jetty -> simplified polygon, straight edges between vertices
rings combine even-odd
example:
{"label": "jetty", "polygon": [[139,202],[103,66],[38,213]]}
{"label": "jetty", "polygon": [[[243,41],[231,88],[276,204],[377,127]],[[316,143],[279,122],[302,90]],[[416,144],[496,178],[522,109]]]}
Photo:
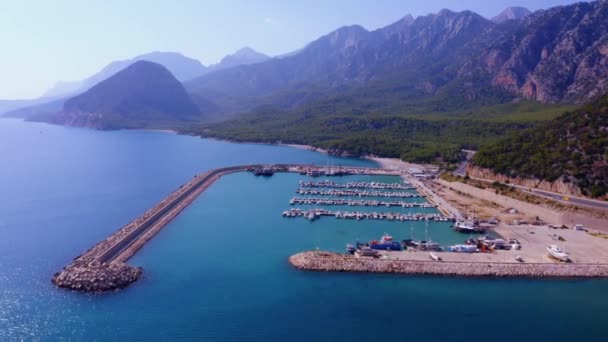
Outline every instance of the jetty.
{"label": "jetty", "polygon": [[[60,271],[54,274],[51,280],[57,287],[86,292],[102,292],[118,290],[128,286],[143,276],[143,269],[130,265],[126,262],[163,228],[170,222],[212,184],[223,176],[234,172],[250,171],[254,173],[259,170],[268,170],[268,174],[279,172],[305,173],[312,170],[320,173],[325,169],[319,166],[290,164],[291,165],[251,165],[235,166],[215,169],[197,175],[187,183],[182,185],[143,214],[85,252],[76,257]],[[394,171],[376,168],[352,167],[340,167],[340,175],[399,175]]]}
{"label": "jetty", "polygon": [[460,261],[462,262],[453,261],[449,262],[428,260],[403,260],[361,257],[330,252],[316,251],[310,251],[292,255],[289,259],[289,263],[294,267],[301,270],[324,272],[351,272],[384,273],[412,275],[455,276],[482,277],[519,277],[542,278],[603,278],[608,277],[608,264],[580,263],[565,264],[561,263],[542,263],[488,262],[478,261],[474,262]]}
{"label": "jetty", "polygon": [[143,273],[141,268],[128,265],[126,261],[136,253],[139,249],[201,194],[204,190],[225,174],[246,170],[249,166],[237,166],[212,170],[196,176],[190,181],[180,187],[145,213],[126,225],[110,236],[74,259],[71,263],[53,276],[52,282],[59,287],[88,292],[103,292],[123,288],[136,281]]}

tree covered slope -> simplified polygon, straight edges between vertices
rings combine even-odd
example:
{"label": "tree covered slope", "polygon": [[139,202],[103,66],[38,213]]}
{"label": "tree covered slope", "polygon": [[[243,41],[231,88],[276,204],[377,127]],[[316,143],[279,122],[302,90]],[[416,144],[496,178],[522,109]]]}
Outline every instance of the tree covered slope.
{"label": "tree covered slope", "polygon": [[598,100],[576,111],[567,113],[540,126],[517,133],[504,140],[481,149],[474,159],[474,163],[478,166],[490,169],[497,173],[513,177],[517,176],[552,181],[562,178],[565,182],[572,182],[580,188],[583,193],[595,197],[604,196],[608,190],[608,96],[604,96]]}

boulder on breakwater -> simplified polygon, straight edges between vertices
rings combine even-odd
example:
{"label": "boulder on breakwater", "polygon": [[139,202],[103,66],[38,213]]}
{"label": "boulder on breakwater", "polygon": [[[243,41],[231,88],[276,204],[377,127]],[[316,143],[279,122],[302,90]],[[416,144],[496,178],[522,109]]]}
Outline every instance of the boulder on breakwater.
{"label": "boulder on breakwater", "polygon": [[53,284],[59,287],[78,291],[89,292],[105,292],[117,290],[124,288],[135,282],[142,276],[143,272],[142,268],[138,267],[134,267],[124,263],[106,263],[98,265],[70,265],[54,275],[52,279]]}
{"label": "boulder on breakwater", "polygon": [[503,263],[481,262],[445,262],[410,260],[393,260],[389,259],[357,258],[353,256],[329,252],[313,251],[292,255],[288,260],[295,268],[303,270],[327,272],[356,272],[387,273],[417,275],[468,276],[477,277],[519,277],[542,278],[554,277],[561,278],[591,278],[608,277],[608,264],[575,264],[553,263]]}

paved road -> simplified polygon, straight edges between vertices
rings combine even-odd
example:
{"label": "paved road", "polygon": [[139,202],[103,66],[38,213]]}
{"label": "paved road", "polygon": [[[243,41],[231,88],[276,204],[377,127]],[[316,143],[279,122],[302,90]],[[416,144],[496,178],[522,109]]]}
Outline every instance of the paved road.
{"label": "paved road", "polygon": [[459,164],[458,168],[453,172],[454,175],[463,177],[466,176],[466,168],[468,164],[476,152],[475,151],[467,150],[463,150],[461,151],[466,153],[465,160]]}
{"label": "paved road", "polygon": [[[595,208],[598,209],[608,209],[608,202],[604,201],[588,199],[579,197],[569,196],[549,191],[534,189],[513,184],[507,184],[525,192],[533,194],[539,196],[551,199],[562,203]],[[492,180],[490,180],[472,177],[472,179],[490,183],[495,182]]]}
{"label": "paved road", "polygon": [[584,198],[568,196],[565,197],[564,195],[547,191],[535,189],[526,189],[522,187],[518,187],[524,191],[555,200],[560,202],[591,207],[603,209],[608,209],[608,202],[588,199]]}

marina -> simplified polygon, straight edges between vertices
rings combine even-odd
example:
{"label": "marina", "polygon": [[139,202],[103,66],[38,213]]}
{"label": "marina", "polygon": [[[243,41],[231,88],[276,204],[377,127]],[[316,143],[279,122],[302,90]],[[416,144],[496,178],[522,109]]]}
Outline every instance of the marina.
{"label": "marina", "polygon": [[[78,256],[69,264],[53,275],[52,282],[58,287],[87,292],[105,292],[125,288],[142,277],[143,271],[140,267],[136,267],[126,264],[128,260],[212,184],[223,176],[234,172],[250,171],[257,176],[271,176],[278,172],[297,173],[326,170],[323,168],[310,165],[244,165],[216,169],[197,175],[190,181],[184,184],[143,214],[85,252]],[[349,167],[340,168],[340,172],[334,172],[335,176],[348,174],[359,175],[395,175],[394,171],[372,168]],[[313,212],[307,212],[307,217],[312,218],[329,215],[327,211],[317,210]],[[396,219],[394,215],[385,214],[386,219]],[[350,218],[351,214],[346,213],[345,218]],[[412,215],[410,219],[419,219]],[[355,214],[354,218],[363,216]]]}

